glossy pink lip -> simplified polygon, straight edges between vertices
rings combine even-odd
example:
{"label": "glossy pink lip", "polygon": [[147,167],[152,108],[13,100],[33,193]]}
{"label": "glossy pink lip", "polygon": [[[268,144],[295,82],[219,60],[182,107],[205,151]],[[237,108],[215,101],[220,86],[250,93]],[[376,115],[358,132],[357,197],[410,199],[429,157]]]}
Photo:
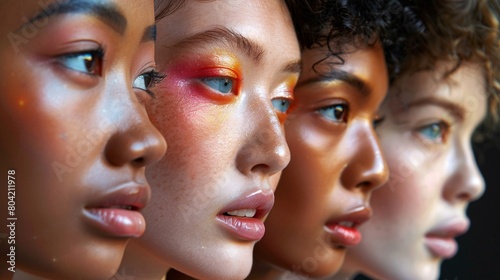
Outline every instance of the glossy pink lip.
{"label": "glossy pink lip", "polygon": [[447,259],[452,257],[456,254],[458,250],[458,246],[455,240],[455,237],[464,234],[468,230],[469,226],[469,221],[465,219],[464,220],[460,219],[450,223],[446,223],[435,228],[425,235],[425,245],[427,248],[434,256]]}
{"label": "glossy pink lip", "polygon": [[[257,241],[261,239],[265,232],[265,227],[263,221],[272,208],[274,203],[274,193],[271,191],[264,193],[260,188],[259,190],[251,192],[242,196],[222,209],[216,216],[216,221],[230,234],[240,240]],[[256,209],[256,214],[252,217],[244,217],[227,215],[226,212],[240,210],[242,209]]]}
{"label": "glossy pink lip", "polygon": [[130,183],[118,187],[107,193],[90,205],[87,206],[83,211],[84,216],[92,228],[103,234],[109,235],[115,237],[122,237],[124,238],[141,236],[145,230],[145,220],[143,216],[139,211],[144,208],[150,198],[150,188],[147,186]]}
{"label": "glossy pink lip", "polygon": [[[362,239],[361,233],[357,229],[360,225],[370,219],[372,212],[370,207],[364,206],[356,207],[355,210],[339,218],[335,218],[328,221],[325,225],[325,229],[330,235],[331,242],[335,245],[344,247],[348,246],[352,246],[356,245],[360,243]],[[353,223],[350,226],[346,226],[345,223]]]}

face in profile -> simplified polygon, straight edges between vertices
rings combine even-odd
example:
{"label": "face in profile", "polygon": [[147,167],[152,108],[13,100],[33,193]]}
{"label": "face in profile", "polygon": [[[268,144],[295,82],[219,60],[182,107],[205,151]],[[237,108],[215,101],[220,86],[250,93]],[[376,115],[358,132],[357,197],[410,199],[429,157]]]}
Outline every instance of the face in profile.
{"label": "face in profile", "polygon": [[381,111],[386,120],[377,129],[390,171],[391,177],[387,185],[373,193],[372,202],[374,213],[372,220],[361,227],[364,238],[361,244],[349,251],[346,261],[346,269],[356,269],[376,278],[391,279],[438,279],[441,261],[454,256],[457,251],[456,236],[465,233],[470,225],[465,212],[469,203],[477,198],[482,194],[484,187],[483,179],[477,168],[470,144],[472,133],[485,116],[486,108],[486,97],[482,72],[479,65],[465,63],[446,79],[442,76],[454,65],[440,61],[435,72],[421,72],[400,77],[391,89]]}
{"label": "face in profile", "polygon": [[290,156],[282,126],[300,70],[300,51],[288,11],[283,1],[237,1],[219,0],[215,1],[187,1],[186,5],[158,22],[157,60],[166,77],[157,87],[157,101],[147,108],[152,120],[167,138],[169,150],[164,159],[147,170],[147,176],[152,185],[153,193],[151,203],[144,212],[148,226],[145,235],[127,249],[127,260],[124,265],[128,272],[133,270],[128,260],[132,259],[132,263],[144,262],[143,270],[159,270],[159,276],[164,275],[169,266],[197,278],[224,279],[243,279],[251,269],[253,245],[264,236],[263,219],[272,208],[275,190],[281,170],[288,164]]}
{"label": "face in profile", "polygon": [[15,252],[16,278],[28,279],[30,274],[52,279],[108,279],[117,270],[128,238],[141,236],[145,228],[145,220],[139,212],[150,199],[150,189],[145,177],[145,166],[160,159],[166,148],[165,141],[149,121],[144,103],[152,98],[148,92],[154,75],[154,14],[152,1],[4,1],[1,5],[2,17],[0,55],[0,75],[5,78],[0,83],[0,155],[0,168],[5,175],[9,170],[15,181],[15,196],[8,199],[15,202],[15,227]]}
{"label": "face in profile", "polygon": [[315,277],[331,275],[338,269],[342,262],[347,247],[358,244],[362,238],[356,227],[370,218],[371,212],[369,201],[370,192],[386,181],[387,175],[386,168],[372,124],[377,117],[377,110],[386,93],[388,80],[384,55],[381,45],[377,43],[372,47],[361,48],[344,55],[345,64],[326,64],[332,60],[324,61],[313,70],[313,64],[325,57],[327,49],[314,49],[303,51],[304,71],[300,78],[295,92],[296,106],[290,115],[285,125],[286,135],[292,157],[290,164],[283,172],[276,194],[275,205],[266,222],[266,234],[256,247],[256,258],[289,271]]}

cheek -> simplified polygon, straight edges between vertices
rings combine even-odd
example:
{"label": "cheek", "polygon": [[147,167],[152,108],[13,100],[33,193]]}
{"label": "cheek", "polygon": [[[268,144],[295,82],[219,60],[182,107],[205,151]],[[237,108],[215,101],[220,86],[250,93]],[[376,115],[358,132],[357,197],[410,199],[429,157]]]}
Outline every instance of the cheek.
{"label": "cheek", "polygon": [[[238,139],[243,134],[238,131],[243,126],[239,123],[244,116],[243,112],[237,111],[236,106],[214,104],[203,98],[184,91],[183,87],[170,84],[166,84],[156,91],[158,98],[148,105],[148,112],[153,123],[165,137],[168,146],[166,156],[159,162],[146,169],[147,176],[155,188],[159,188],[156,192],[166,197],[175,204],[191,205],[194,197],[198,197],[201,191],[209,192],[208,196],[217,191],[214,187],[223,187],[223,183],[234,169],[236,155],[243,143]],[[167,191],[165,182],[169,182]],[[199,188],[204,185],[204,189]]]}
{"label": "cheek", "polygon": [[413,227],[417,231],[426,229],[420,227],[424,227],[428,224],[427,220],[432,219],[433,206],[436,200],[440,198],[439,189],[441,183],[435,172],[428,166],[434,166],[424,154],[417,149],[412,149],[410,144],[404,145],[404,142],[399,144],[407,149],[395,150],[385,149],[385,154],[390,174],[389,181],[381,188],[373,192],[371,200],[374,212],[374,223],[383,224],[390,227],[395,231],[406,232],[409,226]]}
{"label": "cheek", "polygon": [[340,133],[333,134],[319,128],[315,123],[315,118],[306,114],[294,118],[286,123],[285,131],[291,154],[291,161],[288,167],[284,171],[284,177],[290,178],[290,184],[298,189],[297,191],[303,193],[315,193],[320,197],[325,197],[337,183],[339,179],[339,172],[342,165],[342,161],[340,153],[338,153],[340,140],[342,136]]}

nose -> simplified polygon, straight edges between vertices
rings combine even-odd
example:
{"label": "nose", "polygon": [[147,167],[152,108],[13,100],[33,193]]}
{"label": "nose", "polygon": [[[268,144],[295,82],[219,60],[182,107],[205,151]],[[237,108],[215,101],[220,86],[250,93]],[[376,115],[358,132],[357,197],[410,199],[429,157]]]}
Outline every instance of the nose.
{"label": "nose", "polygon": [[480,198],[484,191],[485,185],[484,179],[481,174],[476,163],[472,149],[469,141],[463,141],[463,144],[456,145],[455,151],[452,155],[450,161],[452,165],[452,175],[446,183],[444,190],[444,195],[445,199],[453,203],[467,202],[467,203]]}
{"label": "nose", "polygon": [[344,147],[350,147],[348,154],[346,165],[341,174],[341,182],[345,187],[358,190],[369,195],[375,189],[387,182],[388,178],[388,169],[377,137],[370,121],[361,120],[363,121],[352,122],[349,128],[350,132],[348,132],[342,141],[347,141],[351,142]]}
{"label": "nose", "polygon": [[256,97],[254,101],[249,104],[247,113],[248,117],[244,126],[246,131],[244,143],[242,147],[238,152],[236,159],[237,167],[240,172],[246,175],[253,173],[258,173],[270,175],[280,172],[287,166],[290,161],[290,152],[285,138],[283,125],[280,122],[271,102],[267,100],[259,99]]}
{"label": "nose", "polygon": [[149,120],[144,105],[136,99],[132,91],[127,99],[123,93],[121,101],[117,101],[120,105],[114,106],[114,116],[117,116],[117,123],[113,124],[117,127],[111,128],[114,130],[107,143],[104,151],[105,157],[111,165],[119,167],[129,165],[135,168],[140,168],[157,161],[162,158],[166,151],[167,147],[165,139]]}

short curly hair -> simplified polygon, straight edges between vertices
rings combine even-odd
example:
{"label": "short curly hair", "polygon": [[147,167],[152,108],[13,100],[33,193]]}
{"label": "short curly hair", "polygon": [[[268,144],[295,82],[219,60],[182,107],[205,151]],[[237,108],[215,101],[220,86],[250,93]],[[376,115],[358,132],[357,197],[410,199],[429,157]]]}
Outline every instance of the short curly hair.
{"label": "short curly hair", "polygon": [[353,46],[359,48],[370,46],[380,41],[384,50],[390,78],[392,81],[401,70],[401,64],[406,56],[408,41],[414,40],[417,35],[425,31],[424,25],[416,13],[416,6],[413,0],[372,0],[368,1],[352,0],[285,0],[288,6],[295,25],[297,35],[302,47],[308,49],[327,46],[329,51],[325,58],[317,62],[315,66],[327,60],[331,64],[343,64],[345,60],[341,57]]}
{"label": "short curly hair", "polygon": [[421,0],[417,1],[419,15],[425,23],[426,31],[418,36],[409,50],[402,71],[410,73],[423,70],[433,70],[437,61],[442,60],[455,62],[455,66],[446,74],[450,75],[465,62],[478,62],[483,66],[486,88],[488,96],[488,108],[489,113],[488,124],[493,126],[499,122],[500,90],[500,0],[442,0],[438,1],[428,0]]}
{"label": "short curly hair", "polygon": [[155,16],[155,20],[157,21],[173,13],[184,6],[186,2],[186,0],[155,0],[154,2]]}

